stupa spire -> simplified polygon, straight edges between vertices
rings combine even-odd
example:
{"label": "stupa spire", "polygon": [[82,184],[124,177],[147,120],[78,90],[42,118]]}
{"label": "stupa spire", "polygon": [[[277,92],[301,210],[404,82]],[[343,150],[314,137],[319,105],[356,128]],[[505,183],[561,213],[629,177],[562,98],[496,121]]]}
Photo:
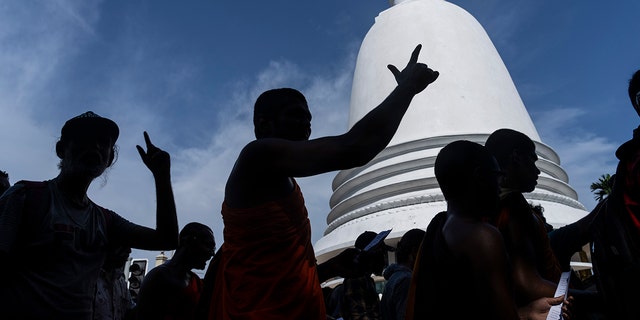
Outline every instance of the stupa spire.
{"label": "stupa spire", "polygon": [[420,60],[440,72],[439,78],[429,89],[414,98],[397,131],[387,148],[366,166],[339,172],[333,182],[333,194],[330,201],[331,212],[327,216],[328,225],[324,237],[317,242],[315,248],[320,262],[352,244],[356,236],[366,230],[379,231],[394,228],[388,239],[392,242],[411,228],[425,228],[434,215],[446,209],[446,203],[435,178],[433,168],[435,157],[443,146],[455,140],[468,140],[484,144],[489,134],[500,128],[510,128],[525,133],[535,142],[539,160],[537,164],[542,172],[536,190],[526,195],[529,201],[544,206],[546,219],[556,227],[575,221],[587,213],[583,205],[577,201],[577,194],[568,184],[568,177],[560,165],[560,159],[553,149],[543,143],[499,54],[481,25],[468,12],[449,2],[440,0],[395,0],[392,7],[380,13],[362,43],[357,59],[351,94],[349,125],[353,125],[383,100],[396,85],[395,79],[386,68],[387,64],[401,65],[406,59],[406,54],[419,43],[423,45]]}

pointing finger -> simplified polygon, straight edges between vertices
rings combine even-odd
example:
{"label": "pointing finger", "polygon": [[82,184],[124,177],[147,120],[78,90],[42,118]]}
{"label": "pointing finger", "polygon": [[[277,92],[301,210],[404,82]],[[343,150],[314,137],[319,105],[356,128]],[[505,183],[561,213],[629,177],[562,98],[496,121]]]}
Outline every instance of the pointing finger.
{"label": "pointing finger", "polygon": [[146,154],[143,148],[138,145],[136,145],[136,148],[140,155],[142,159],[145,159]]}
{"label": "pointing finger", "polygon": [[148,133],[145,130],[143,133],[144,137],[147,147],[147,151],[150,151],[148,150],[156,147],[151,143]]}
{"label": "pointing finger", "polygon": [[401,72],[393,65],[389,64],[387,67],[392,73],[393,75],[397,77],[397,75]]}
{"label": "pointing finger", "polygon": [[412,53],[409,63],[409,64],[413,64],[417,63],[418,57],[421,50],[422,45],[420,44],[418,44]]}

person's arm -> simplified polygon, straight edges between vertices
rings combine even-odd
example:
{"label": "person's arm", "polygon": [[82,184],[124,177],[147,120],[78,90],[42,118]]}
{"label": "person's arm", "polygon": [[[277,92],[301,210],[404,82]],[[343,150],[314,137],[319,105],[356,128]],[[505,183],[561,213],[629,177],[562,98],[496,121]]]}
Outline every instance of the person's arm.
{"label": "person's arm", "polygon": [[416,62],[421,48],[419,44],[414,51],[408,64],[401,72],[393,66],[388,66],[397,80],[398,85],[383,102],[359,121],[346,133],[342,135],[322,138],[306,141],[290,141],[282,139],[259,139],[248,144],[243,150],[236,165],[245,168],[250,168],[251,174],[267,172],[273,175],[289,177],[299,177],[310,176],[331,171],[349,168],[365,164],[386,147],[398,128],[401,120],[414,96],[423,90],[438,77],[439,73],[428,68],[425,64]]}
{"label": "person's arm", "polygon": [[605,201],[600,201],[590,213],[577,221],[554,230],[548,233],[550,245],[564,272],[570,269],[570,261],[573,254],[580,251],[582,247],[592,241],[592,236],[590,230],[590,226],[601,210]]}
{"label": "person's arm", "polygon": [[168,153],[158,148],[152,144],[147,133],[143,132],[147,148],[146,153],[141,146],[136,146],[145,165],[149,168],[153,175],[155,181],[156,199],[156,229],[139,226],[134,228],[126,228],[126,233],[118,235],[127,247],[148,250],[172,250],[176,248],[178,244],[178,228],[177,215],[171,183],[170,168],[170,157]]}
{"label": "person's arm", "polygon": [[396,319],[405,319],[406,308],[407,304],[408,295],[410,287],[411,282],[411,278],[405,278],[398,282],[393,293],[392,299],[396,314]]}
{"label": "person's arm", "polygon": [[[563,302],[565,296],[560,296],[553,298],[540,298],[535,300],[531,302],[527,305],[518,309],[518,313],[519,319],[524,320],[546,320],[548,314],[551,307],[559,304]],[[563,319],[569,319],[567,313],[563,311]]]}
{"label": "person's arm", "polygon": [[553,297],[557,286],[556,284],[548,280],[544,279],[538,271],[536,265],[535,251],[532,242],[532,236],[529,229],[524,226],[526,221],[512,217],[507,224],[507,230],[505,233],[509,238],[508,243],[510,243],[508,252],[512,267],[512,271],[516,297],[519,304],[525,304],[538,299],[546,297]]}
{"label": "person's arm", "polygon": [[486,293],[490,302],[490,306],[493,310],[492,313],[499,319],[519,319],[513,294],[513,290],[508,277],[509,273],[509,261],[506,252],[502,236],[498,230],[487,225],[477,229],[472,236],[473,248],[469,248],[470,260],[473,264],[475,283],[479,284],[479,287],[486,288]]}

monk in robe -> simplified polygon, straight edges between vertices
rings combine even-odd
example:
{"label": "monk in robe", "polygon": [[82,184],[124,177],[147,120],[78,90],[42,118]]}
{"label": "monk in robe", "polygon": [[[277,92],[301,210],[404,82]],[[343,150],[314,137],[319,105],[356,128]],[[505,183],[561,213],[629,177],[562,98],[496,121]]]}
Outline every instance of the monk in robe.
{"label": "monk in robe", "polygon": [[[517,308],[511,278],[509,258],[501,235],[497,228],[487,222],[498,213],[499,193],[498,179],[501,173],[496,161],[485,147],[471,141],[456,141],[447,145],[439,152],[434,165],[435,175],[447,202],[447,211],[437,214],[429,223],[416,260],[410,286],[405,320],[435,319],[493,319],[497,320],[546,319],[551,306],[563,302],[563,296],[553,298],[542,297],[521,308]],[[562,309],[563,316],[567,316],[567,309]]]}
{"label": "monk in robe", "polygon": [[397,81],[397,86],[382,103],[366,115],[345,134],[309,140],[311,129],[311,114],[305,98],[299,91],[288,88],[274,89],[262,93],[256,101],[254,111],[255,140],[247,144],[242,150],[228,178],[222,210],[224,225],[224,242],[208,270],[204,283],[214,283],[208,307],[208,319],[309,319],[325,320],[325,309],[315,257],[311,241],[311,228],[301,191],[294,178],[310,176],[336,170],[342,170],[366,164],[385,148],[395,133],[413,97],[424,89],[438,77],[438,72],[417,61],[421,47],[419,44],[414,51],[406,67],[401,71],[392,65],[388,66]]}
{"label": "monk in robe", "polygon": [[504,174],[500,183],[501,190],[499,208],[499,213],[491,222],[498,228],[503,236],[507,252],[511,261],[516,300],[519,306],[525,305],[536,299],[543,297],[551,297],[555,292],[562,271],[559,263],[552,250],[543,220],[531,207],[522,193],[532,192],[535,188],[541,170],[535,165],[538,159],[534,142],[526,135],[513,129],[498,129],[488,137],[485,145],[495,158]]}

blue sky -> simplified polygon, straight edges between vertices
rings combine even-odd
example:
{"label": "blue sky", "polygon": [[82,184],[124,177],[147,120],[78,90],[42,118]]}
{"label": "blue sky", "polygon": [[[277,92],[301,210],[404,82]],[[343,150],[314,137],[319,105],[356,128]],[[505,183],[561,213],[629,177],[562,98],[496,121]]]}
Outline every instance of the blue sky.
{"label": "blue sky", "polygon": [[[0,6],[0,125],[1,142],[0,169],[8,171],[12,181],[50,179],[57,174],[54,146],[64,121],[89,109],[120,124],[119,158],[114,167],[91,187],[90,198],[137,223],[154,226],[155,204],[153,181],[134,148],[144,143],[142,132],[147,129],[153,142],[172,154],[173,180],[181,227],[194,220],[212,226],[218,243],[222,243],[222,223],[219,214],[225,180],[241,147],[252,138],[251,107],[258,94],[267,89],[286,86],[298,88],[307,96],[314,118],[312,138],[346,131],[352,75],[359,46],[377,14],[389,7],[385,0],[265,1],[155,1],[34,0],[30,1],[4,1]],[[618,145],[627,140],[639,121],[626,95],[627,80],[640,65],[639,1],[625,0],[611,4],[601,1],[501,0],[450,1],[471,13],[483,25],[501,55],[544,142],[556,149],[575,189],[588,209],[595,205],[588,185],[604,173],[613,173],[616,163],[613,153]],[[315,242],[324,232],[331,181],[335,173],[300,180],[308,204]],[[156,253],[136,252],[136,256],[152,258]]]}

